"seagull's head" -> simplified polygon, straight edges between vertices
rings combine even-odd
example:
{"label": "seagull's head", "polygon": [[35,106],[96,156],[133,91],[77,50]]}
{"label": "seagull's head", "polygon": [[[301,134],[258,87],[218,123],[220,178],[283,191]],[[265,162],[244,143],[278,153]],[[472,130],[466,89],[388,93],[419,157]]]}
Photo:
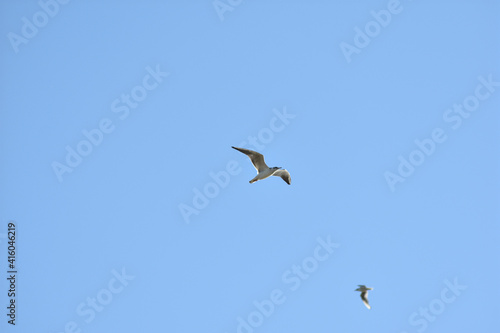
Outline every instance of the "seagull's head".
{"label": "seagull's head", "polygon": [[281,167],[273,167],[270,169],[275,170],[279,170],[283,168]]}

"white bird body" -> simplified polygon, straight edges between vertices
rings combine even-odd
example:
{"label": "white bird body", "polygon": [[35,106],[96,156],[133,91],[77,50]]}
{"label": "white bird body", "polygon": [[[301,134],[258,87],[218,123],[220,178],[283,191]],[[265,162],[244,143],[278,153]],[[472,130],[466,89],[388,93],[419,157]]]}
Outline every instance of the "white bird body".
{"label": "white bird body", "polygon": [[289,172],[285,169],[278,167],[271,167],[273,168],[268,167],[264,160],[264,156],[257,152],[247,149],[239,148],[232,146],[232,148],[237,150],[247,155],[256,169],[258,173],[258,175],[248,182],[253,183],[259,180],[265,179],[271,176],[276,176],[281,177],[289,186],[291,183],[291,178]]}
{"label": "white bird body", "polygon": [[249,182],[251,183],[255,182],[259,180],[265,179],[273,175],[279,169],[275,169],[269,168],[267,169],[265,169],[258,173],[256,177],[255,177]]}

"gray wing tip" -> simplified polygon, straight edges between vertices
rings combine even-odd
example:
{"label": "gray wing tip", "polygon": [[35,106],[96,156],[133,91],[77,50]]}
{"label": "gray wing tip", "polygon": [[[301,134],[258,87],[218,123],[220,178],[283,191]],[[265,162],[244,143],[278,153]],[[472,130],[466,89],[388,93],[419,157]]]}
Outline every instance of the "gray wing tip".
{"label": "gray wing tip", "polygon": [[276,175],[281,177],[288,185],[291,185],[291,177],[289,172],[285,169],[279,169]]}

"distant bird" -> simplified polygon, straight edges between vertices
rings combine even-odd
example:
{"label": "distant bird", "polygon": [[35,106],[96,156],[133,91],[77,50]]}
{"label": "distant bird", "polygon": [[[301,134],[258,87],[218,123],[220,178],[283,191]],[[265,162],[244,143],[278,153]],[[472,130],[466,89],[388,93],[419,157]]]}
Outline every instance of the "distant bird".
{"label": "distant bird", "polygon": [[368,290],[373,290],[373,288],[369,288],[364,285],[357,285],[360,287],[355,290],[355,291],[359,291],[361,292],[360,296],[363,302],[368,309],[371,309],[371,307],[369,304],[367,296]]}
{"label": "distant bird", "polygon": [[253,183],[259,180],[267,178],[271,176],[280,176],[289,186],[291,183],[291,178],[289,172],[285,169],[280,168],[282,167],[275,167],[269,168],[266,164],[264,160],[264,156],[257,152],[247,149],[239,148],[232,146],[232,148],[237,150],[247,155],[256,169],[258,173],[256,177],[249,181],[249,183]]}

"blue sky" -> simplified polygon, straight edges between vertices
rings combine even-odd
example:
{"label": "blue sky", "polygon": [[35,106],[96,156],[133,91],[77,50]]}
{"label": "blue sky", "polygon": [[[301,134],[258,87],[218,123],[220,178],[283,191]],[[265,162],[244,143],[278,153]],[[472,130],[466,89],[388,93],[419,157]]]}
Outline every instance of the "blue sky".
{"label": "blue sky", "polygon": [[[229,333],[298,332],[426,332],[487,331],[496,328],[499,270],[500,236],[499,114],[500,92],[499,4],[489,1],[244,1],[66,1],[1,1],[1,103],[0,130],[2,149],[0,215],[2,332],[144,332],[148,331]],[[293,180],[290,186],[277,177],[249,184],[256,173],[248,158],[230,146],[241,146],[264,153],[268,164],[288,169]],[[8,298],[7,231],[9,221],[16,226],[16,296]],[[355,289],[360,283],[375,289],[368,294],[372,309],[365,309]],[[15,327],[8,322],[6,307],[13,298],[16,305]]]}

